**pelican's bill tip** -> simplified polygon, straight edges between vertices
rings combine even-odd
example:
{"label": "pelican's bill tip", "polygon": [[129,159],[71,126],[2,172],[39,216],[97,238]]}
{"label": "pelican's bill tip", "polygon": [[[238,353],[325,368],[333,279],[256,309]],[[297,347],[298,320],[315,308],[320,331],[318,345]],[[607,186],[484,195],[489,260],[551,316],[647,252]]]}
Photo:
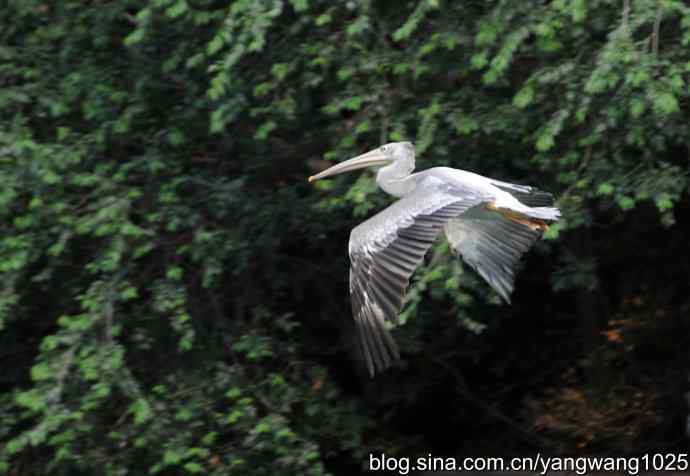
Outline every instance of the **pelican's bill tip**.
{"label": "pelican's bill tip", "polygon": [[308,178],[308,182],[310,183],[315,181],[316,180],[315,176],[309,176]]}

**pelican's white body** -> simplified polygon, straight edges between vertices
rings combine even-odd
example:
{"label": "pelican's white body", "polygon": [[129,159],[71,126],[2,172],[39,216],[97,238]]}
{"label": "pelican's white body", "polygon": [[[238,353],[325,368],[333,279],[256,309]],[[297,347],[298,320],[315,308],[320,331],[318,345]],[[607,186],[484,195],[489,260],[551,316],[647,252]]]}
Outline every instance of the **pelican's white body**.
{"label": "pelican's white body", "polygon": [[[459,190],[473,190],[487,196],[492,196],[496,207],[524,213],[528,208],[520,202],[511,194],[499,188],[494,184],[499,183],[506,185],[513,185],[504,182],[500,182],[475,173],[448,167],[436,167],[412,174],[415,167],[414,151],[404,147],[400,147],[400,152],[397,158],[393,163],[379,169],[376,179],[380,188],[392,196],[402,197],[412,192],[417,188],[434,183],[442,182],[455,187]],[[384,147],[391,147],[399,144],[391,144]]]}

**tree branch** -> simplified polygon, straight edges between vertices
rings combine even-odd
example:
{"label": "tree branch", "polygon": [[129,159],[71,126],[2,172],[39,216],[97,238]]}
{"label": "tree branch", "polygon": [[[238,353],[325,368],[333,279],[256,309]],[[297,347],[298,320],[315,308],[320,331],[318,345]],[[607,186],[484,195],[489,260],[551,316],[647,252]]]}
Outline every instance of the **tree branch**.
{"label": "tree branch", "polygon": [[659,36],[660,26],[662,18],[662,9],[660,4],[657,8],[656,16],[653,29],[652,42],[652,53],[655,57],[658,56],[659,46]]}
{"label": "tree branch", "polygon": [[630,5],[630,0],[623,0],[622,25],[623,24],[624,31],[629,34],[630,32],[629,27]]}

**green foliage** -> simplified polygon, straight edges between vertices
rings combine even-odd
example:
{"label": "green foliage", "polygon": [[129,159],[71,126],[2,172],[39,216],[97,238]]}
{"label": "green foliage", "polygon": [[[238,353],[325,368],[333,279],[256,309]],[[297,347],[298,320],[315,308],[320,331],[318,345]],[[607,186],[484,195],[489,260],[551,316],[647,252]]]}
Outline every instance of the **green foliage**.
{"label": "green foliage", "polygon": [[[598,289],[597,258],[558,248],[556,238],[580,237],[602,219],[612,226],[634,218],[644,205],[652,205],[655,224],[673,227],[676,209],[688,193],[687,46],[690,42],[690,9],[681,0],[636,0],[624,15],[619,1],[444,2],[329,2],[325,0],[151,0],[143,2],[10,2],[0,13],[0,224],[0,339],[5,372],[0,398],[0,474],[328,474],[343,459],[358,467],[373,447],[393,453],[420,448],[415,438],[399,439],[376,409],[345,389],[336,359],[345,354],[343,322],[349,322],[345,249],[348,228],[387,203],[368,174],[307,187],[305,180],[320,157],[336,161],[390,140],[415,140],[421,168],[447,164],[556,191],[565,218],[548,232],[541,256],[557,256],[555,272],[538,282],[557,291]],[[418,336],[434,321],[411,318],[425,312],[456,320],[478,335],[491,321],[498,298],[441,245],[413,281],[403,316],[402,347],[410,361],[428,362],[429,355],[459,356],[455,341],[422,352]],[[410,402],[391,388],[380,399],[398,410]],[[408,393],[421,394],[438,373],[415,380]]]}

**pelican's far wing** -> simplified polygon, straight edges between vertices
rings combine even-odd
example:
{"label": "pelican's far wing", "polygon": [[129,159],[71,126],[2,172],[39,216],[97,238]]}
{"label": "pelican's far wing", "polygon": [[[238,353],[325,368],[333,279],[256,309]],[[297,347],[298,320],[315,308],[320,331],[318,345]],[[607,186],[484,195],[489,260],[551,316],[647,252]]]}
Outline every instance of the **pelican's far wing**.
{"label": "pelican's far wing", "polygon": [[353,229],[350,237],[349,250],[351,263],[350,274],[350,290],[353,314],[363,357],[371,375],[386,369],[399,359],[399,351],[385,324],[386,319],[396,324],[410,277],[445,224],[451,219],[457,217],[470,208],[488,199],[470,190],[462,191],[441,183],[427,183],[374,216]]}
{"label": "pelican's far wing", "polygon": [[554,204],[554,198],[552,194],[530,186],[521,185],[490,179],[491,184],[506,192],[508,192],[525,205],[532,207],[552,207]]}
{"label": "pelican's far wing", "polygon": [[454,253],[461,255],[464,260],[484,278],[487,282],[506,302],[510,303],[510,296],[514,288],[515,269],[521,257],[542,235],[541,231],[533,229],[518,222],[511,220],[502,214],[480,205],[469,210],[460,218],[451,220],[445,226],[446,235]]}

